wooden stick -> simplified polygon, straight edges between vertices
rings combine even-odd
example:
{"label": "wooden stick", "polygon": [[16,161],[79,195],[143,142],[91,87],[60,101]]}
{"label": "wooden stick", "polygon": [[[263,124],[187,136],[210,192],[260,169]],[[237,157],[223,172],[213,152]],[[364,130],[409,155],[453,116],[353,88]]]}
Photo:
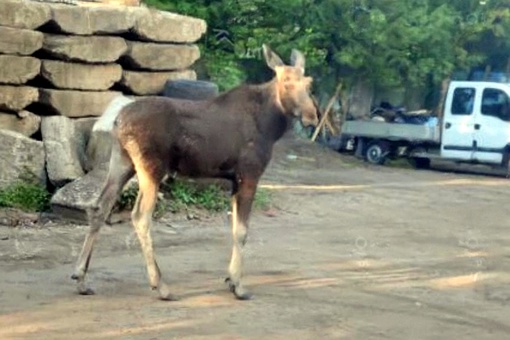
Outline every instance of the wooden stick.
{"label": "wooden stick", "polygon": [[[337,130],[333,125],[332,121],[331,121],[331,116],[329,116],[330,119],[328,119],[326,120],[326,124],[327,128],[331,131],[332,134],[337,134]],[[321,119],[322,118],[324,114],[321,109],[319,104],[315,96],[312,95],[311,97],[317,110],[320,114]]]}
{"label": "wooden stick", "polygon": [[338,128],[334,126],[333,116],[329,115],[327,120],[326,123],[328,130],[329,128],[332,135],[337,135],[339,133]]}
{"label": "wooden stick", "polygon": [[339,96],[341,88],[342,88],[342,83],[338,84],[338,85],[334,94],[329,101],[323,116],[322,116],[320,121],[312,136],[311,140],[313,143],[316,139],[322,128],[325,123],[329,113],[337,97]]}

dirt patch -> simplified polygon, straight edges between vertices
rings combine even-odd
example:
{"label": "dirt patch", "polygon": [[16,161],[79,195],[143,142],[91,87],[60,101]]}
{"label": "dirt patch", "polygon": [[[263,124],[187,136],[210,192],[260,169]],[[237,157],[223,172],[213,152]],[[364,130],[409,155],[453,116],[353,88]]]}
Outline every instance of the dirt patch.
{"label": "dirt patch", "polygon": [[290,339],[508,339],[510,328],[510,222],[506,216],[510,184],[505,178],[464,173],[372,167],[318,146],[288,137],[276,146],[274,158],[264,177],[263,187],[272,191],[276,209],[273,217],[258,212],[253,215],[247,248],[246,283],[255,296],[254,301],[236,302],[222,284],[230,254],[230,233],[226,212],[196,222],[170,215],[157,222],[154,229],[155,251],[163,273],[182,300],[175,302],[159,302],[148,287],[143,261],[136,238],[128,224],[103,228],[93,256],[89,278],[98,295],[87,297],[77,296],[70,278],[87,226],[52,223],[34,227],[0,227],[0,339]]}

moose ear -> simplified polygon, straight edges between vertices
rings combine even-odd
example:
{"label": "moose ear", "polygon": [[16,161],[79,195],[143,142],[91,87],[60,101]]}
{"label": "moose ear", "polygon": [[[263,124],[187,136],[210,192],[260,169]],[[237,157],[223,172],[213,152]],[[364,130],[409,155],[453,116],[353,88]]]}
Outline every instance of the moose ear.
{"label": "moose ear", "polygon": [[304,74],[305,66],[305,58],[303,54],[299,51],[295,49],[293,49],[291,55],[291,65],[295,67],[300,68],[304,71],[303,72]]}
{"label": "moose ear", "polygon": [[265,44],[263,44],[263,51],[265,60],[267,64],[271,69],[275,70],[275,67],[280,66],[284,66],[284,64],[280,57],[276,54]]}

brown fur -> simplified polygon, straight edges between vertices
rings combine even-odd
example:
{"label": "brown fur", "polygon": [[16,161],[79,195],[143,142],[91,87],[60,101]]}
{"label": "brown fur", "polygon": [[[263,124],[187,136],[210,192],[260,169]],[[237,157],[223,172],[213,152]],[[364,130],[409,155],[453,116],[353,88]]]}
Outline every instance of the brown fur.
{"label": "brown fur", "polygon": [[273,145],[289,128],[292,118],[301,114],[304,125],[317,124],[317,116],[314,104],[308,92],[312,79],[304,76],[304,58],[297,50],[292,53],[293,66],[285,66],[279,57],[264,46],[266,61],[276,74],[274,80],[261,85],[244,85],[206,101],[191,101],[157,97],[138,100],[124,107],[117,117],[113,131],[114,141],[108,177],[98,203],[98,208],[90,211],[91,231],[85,241],[73,278],[78,280],[80,293],[87,294],[91,291],[84,286],[84,279],[97,233],[110,211],[124,184],[136,173],[138,177],[140,190],[132,215],[133,223],[139,238],[146,261],[150,284],[153,288],[158,289],[161,299],[173,299],[168,287],[161,279],[161,274],[153,254],[150,227],[159,185],[166,173],[177,173],[184,176],[195,177],[224,178],[232,181],[233,247],[228,280],[231,290],[240,300],[250,297],[241,284],[242,270],[242,249],[246,240],[249,217],[258,182],[271,158]]}

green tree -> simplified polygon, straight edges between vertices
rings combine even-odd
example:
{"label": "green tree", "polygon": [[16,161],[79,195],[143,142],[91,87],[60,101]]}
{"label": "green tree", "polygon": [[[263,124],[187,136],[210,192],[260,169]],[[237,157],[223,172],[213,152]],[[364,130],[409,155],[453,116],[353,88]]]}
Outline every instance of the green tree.
{"label": "green tree", "polygon": [[510,7],[507,0],[275,0],[144,0],[147,5],[204,19],[210,28],[200,43],[202,54],[200,65],[201,75],[209,77],[224,90],[246,81],[259,81],[268,77],[269,73],[261,61],[260,45],[267,43],[285,57],[293,47],[303,51],[307,58],[307,67],[319,86],[333,89],[341,78],[347,88],[362,80],[379,87],[400,87],[411,88],[415,86],[436,85],[459,69],[467,70],[476,65],[489,63],[501,68],[507,63],[510,47]]}

